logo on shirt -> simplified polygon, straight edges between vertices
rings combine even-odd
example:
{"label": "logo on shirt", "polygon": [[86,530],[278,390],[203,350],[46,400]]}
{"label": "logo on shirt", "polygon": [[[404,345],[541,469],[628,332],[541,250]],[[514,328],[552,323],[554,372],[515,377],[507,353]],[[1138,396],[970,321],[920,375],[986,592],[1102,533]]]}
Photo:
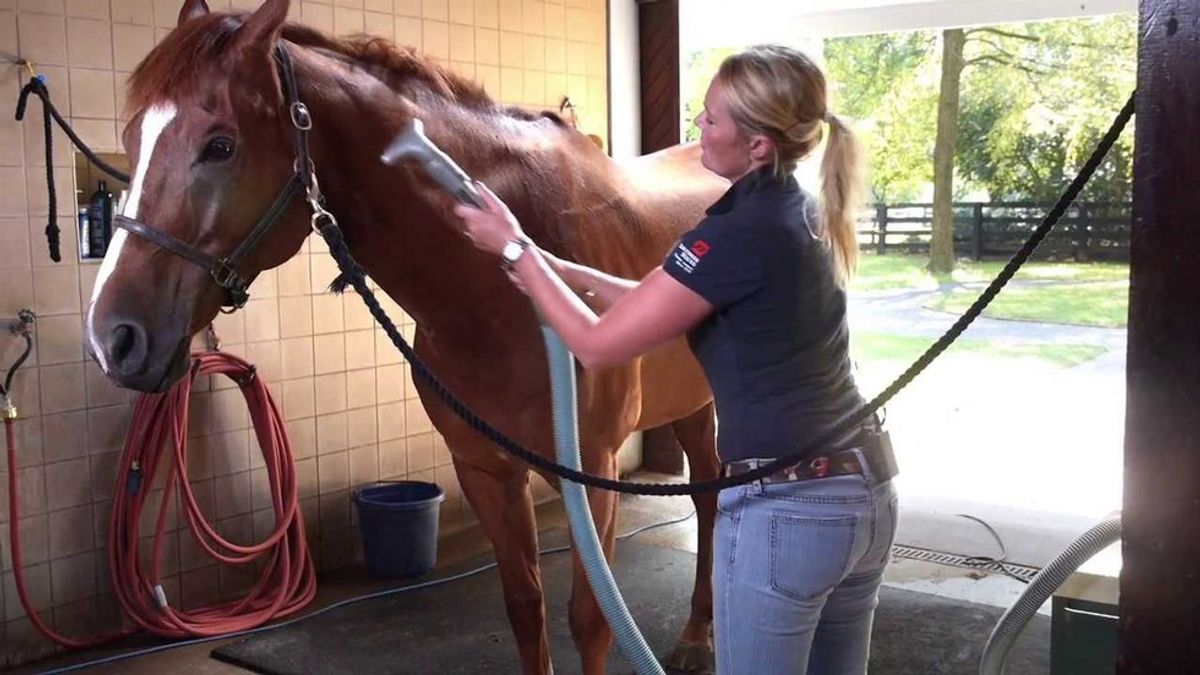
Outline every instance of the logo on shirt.
{"label": "logo on shirt", "polygon": [[698,257],[703,257],[711,248],[707,242],[703,240],[697,240],[691,247],[692,252]]}
{"label": "logo on shirt", "polygon": [[673,258],[677,266],[684,272],[688,274],[692,273],[700,261],[700,257],[690,249],[682,242],[679,242],[676,247],[673,254]]}

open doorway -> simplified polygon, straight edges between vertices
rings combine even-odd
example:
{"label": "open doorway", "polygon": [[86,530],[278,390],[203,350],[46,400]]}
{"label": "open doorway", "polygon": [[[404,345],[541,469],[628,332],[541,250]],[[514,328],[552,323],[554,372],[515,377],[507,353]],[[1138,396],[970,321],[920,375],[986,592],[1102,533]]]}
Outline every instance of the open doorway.
{"label": "open doorway", "polygon": [[[681,5],[681,128],[687,141],[708,80],[725,54],[751,44],[774,40],[803,50],[822,63],[830,79],[833,112],[850,120],[863,138],[871,164],[870,205],[862,212],[860,273],[851,288],[851,331],[860,387],[868,398],[883,390],[965,310],[1047,212],[1084,162],[1135,86],[1137,21],[1134,3],[1040,3],[1036,10],[999,3],[895,2],[807,3],[802,11],[758,2],[749,26],[699,0]],[[1133,132],[1127,128],[1090,185],[1031,262],[959,341],[885,409],[902,471],[897,481],[904,509],[899,544],[969,556],[1001,557],[1036,569],[1081,532],[1121,506],[1129,241]],[[957,99],[957,132],[947,140],[938,107],[951,95]],[[819,156],[799,167],[798,180],[813,193],[819,192]],[[935,260],[934,228],[948,223],[951,259]],[[975,598],[1006,606],[1020,586],[1011,586]],[[948,153],[952,170],[937,176],[935,159]],[[935,195],[950,215],[935,225]]]}

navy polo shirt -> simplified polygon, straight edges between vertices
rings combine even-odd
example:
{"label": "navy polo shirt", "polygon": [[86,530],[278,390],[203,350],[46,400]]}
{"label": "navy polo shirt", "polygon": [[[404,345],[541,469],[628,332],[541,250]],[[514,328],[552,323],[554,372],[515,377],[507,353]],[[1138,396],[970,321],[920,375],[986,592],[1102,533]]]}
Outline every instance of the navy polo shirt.
{"label": "navy polo shirt", "polygon": [[742,177],[707,212],[707,217],[682,237],[663,262],[664,271],[714,305],[714,312],[688,334],[689,343],[705,372],[714,393],[718,422],[718,450],[723,462],[752,458],[773,458],[797,452],[863,402],[854,382],[848,351],[845,290],[837,284],[832,253],[820,239],[817,201],[799,187],[794,177],[775,178],[769,165]]}

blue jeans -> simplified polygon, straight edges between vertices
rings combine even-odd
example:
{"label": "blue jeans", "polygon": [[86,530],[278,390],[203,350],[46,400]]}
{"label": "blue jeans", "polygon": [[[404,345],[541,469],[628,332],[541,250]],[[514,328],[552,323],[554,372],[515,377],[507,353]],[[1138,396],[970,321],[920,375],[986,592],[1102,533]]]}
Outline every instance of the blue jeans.
{"label": "blue jeans", "polygon": [[849,475],[797,482],[762,485],[757,482],[724,490],[718,496],[713,575],[717,675],[759,674],[858,675],[866,673],[872,622],[882,577],[894,538],[897,519],[896,495],[892,482],[874,483],[870,476]]}

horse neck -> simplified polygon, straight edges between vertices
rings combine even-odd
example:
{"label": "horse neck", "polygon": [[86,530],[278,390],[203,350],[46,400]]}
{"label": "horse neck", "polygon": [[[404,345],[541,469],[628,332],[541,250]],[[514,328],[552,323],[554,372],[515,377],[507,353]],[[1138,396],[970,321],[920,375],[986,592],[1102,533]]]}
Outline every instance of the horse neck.
{"label": "horse neck", "polygon": [[[428,136],[471,174],[484,180],[506,198],[533,238],[546,240],[546,216],[565,200],[562,182],[538,168],[557,164],[567,134],[553,131],[553,122],[543,124],[507,117],[502,112],[473,110],[437,96],[417,82],[394,89],[360,69],[347,76],[343,62],[312,52],[297,69],[302,93],[313,114],[312,151],[327,204],[342,226],[353,254],[375,280],[428,331],[450,324],[459,330],[517,311],[529,311],[528,302],[503,279],[496,257],[476,250],[461,234],[458,219],[451,213],[452,200],[409,167],[385,167],[378,157],[409,116],[424,119]],[[598,194],[604,193],[599,181],[588,177],[581,181]]]}

